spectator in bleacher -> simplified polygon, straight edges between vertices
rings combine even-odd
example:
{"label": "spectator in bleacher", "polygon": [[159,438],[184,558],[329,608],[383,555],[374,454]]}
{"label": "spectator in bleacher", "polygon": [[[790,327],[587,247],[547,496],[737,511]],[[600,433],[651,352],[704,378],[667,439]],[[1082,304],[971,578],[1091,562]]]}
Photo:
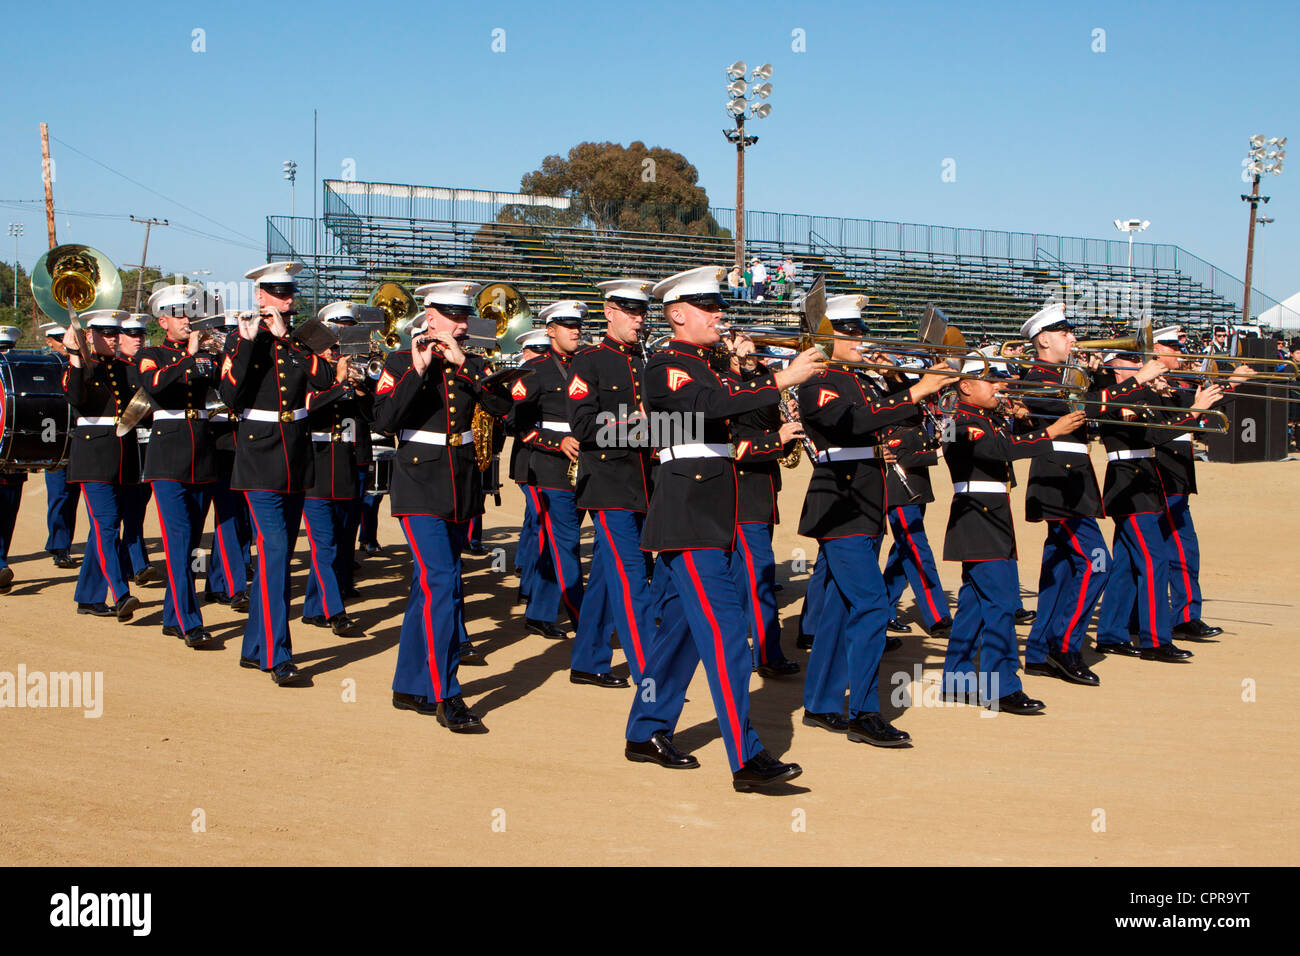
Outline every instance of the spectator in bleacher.
{"label": "spectator in bleacher", "polygon": [[752,269],[747,265],[742,275],[742,299],[749,301],[753,299],[752,290]]}
{"label": "spectator in bleacher", "polygon": [[787,299],[789,295],[789,284],[783,271],[778,270],[775,278],[771,283],[771,293],[773,298],[778,301],[783,301]]}
{"label": "spectator in bleacher", "polygon": [[764,265],[758,256],[754,256],[751,262],[751,271],[752,280],[751,285],[753,293],[754,301],[759,302],[763,301],[767,293],[767,287],[768,273]]}
{"label": "spectator in bleacher", "polygon": [[796,281],[797,266],[790,254],[786,254],[780,270],[789,285],[792,289]]}
{"label": "spectator in bleacher", "polygon": [[742,298],[742,289],[743,277],[739,265],[734,265],[727,276],[729,298],[734,299],[738,299]]}

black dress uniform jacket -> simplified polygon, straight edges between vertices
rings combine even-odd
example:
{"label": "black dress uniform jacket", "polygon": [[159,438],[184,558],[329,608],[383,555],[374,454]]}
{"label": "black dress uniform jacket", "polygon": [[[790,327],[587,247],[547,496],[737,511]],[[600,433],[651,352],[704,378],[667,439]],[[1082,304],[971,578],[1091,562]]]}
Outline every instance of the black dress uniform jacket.
{"label": "black dress uniform jacket", "polygon": [[[370,450],[369,428],[373,413],[373,396],[357,397],[354,385],[348,382],[336,383],[324,390],[310,395],[308,422],[314,458],[314,476],[306,491],[307,497],[326,499],[350,499],[360,497],[358,471],[363,437],[368,461]],[[330,440],[317,440],[327,434]]]}
{"label": "black dress uniform jacket", "polygon": [[[897,457],[899,465],[907,477],[907,483],[915,497],[906,490],[896,468],[885,467],[886,497],[887,509],[907,505],[919,505],[933,502],[934,498],[928,468],[938,462],[939,439],[929,432],[925,423],[920,425],[891,425],[882,430],[881,441]],[[911,387],[907,380],[884,379],[876,376],[864,376],[875,396],[888,398]]]}
{"label": "black dress uniform jacket", "polygon": [[[743,413],[731,419],[731,438],[735,449],[738,495],[738,523],[763,523],[771,525],[779,522],[778,495],[782,485],[780,461],[794,447],[795,442],[782,445],[779,433],[782,422],[778,405],[771,405]],[[762,374],[759,370],[743,370],[739,378],[741,382],[752,380]]]}
{"label": "black dress uniform jacket", "polygon": [[[71,482],[96,481],[129,484],[138,483],[140,463],[135,429],[118,439],[114,425],[139,386],[137,368],[127,360],[115,356],[111,358],[94,357],[88,367],[74,368],[70,363],[64,368],[63,386],[74,417],[66,479]],[[75,421],[80,418],[110,420],[107,424],[79,425]]]}
{"label": "black dress uniform jacket", "polygon": [[[1138,406],[1145,405],[1168,405],[1171,401],[1146,385],[1127,392],[1116,402],[1111,401],[1115,396],[1106,394],[1102,410],[1117,418],[1115,422],[1103,421],[1100,426],[1101,439],[1108,455],[1103,502],[1106,515],[1113,517],[1124,517],[1137,514],[1162,513],[1166,510],[1165,495],[1153,451],[1156,446],[1172,441],[1179,434],[1174,430],[1150,429],[1120,422],[1139,422],[1181,424],[1192,424],[1200,417],[1190,411],[1186,416],[1152,411]],[[1111,453],[1127,454],[1135,451],[1146,454],[1142,457],[1108,460]]]}
{"label": "black dress uniform jacket", "polygon": [[214,482],[218,474],[214,438],[205,415],[208,390],[215,386],[219,363],[209,354],[202,352],[190,356],[186,342],[166,341],[160,345],[141,348],[135,358],[142,388],[149,395],[154,411],[181,413],[185,417],[175,418],[154,416],[146,454],[143,478],[169,480],[194,484]]}
{"label": "black dress uniform jacket", "polygon": [[[642,418],[642,428],[627,425],[629,417],[645,411],[644,371],[646,363],[640,345],[625,345],[607,336],[600,345],[583,351],[573,358],[567,392],[567,419],[580,446],[576,504],[580,508],[646,511],[651,495],[651,454],[648,421]],[[607,439],[616,434],[627,440],[615,443]],[[603,433],[607,440],[600,442]]]}
{"label": "black dress uniform jacket", "polygon": [[[1052,444],[1045,427],[1014,436],[1002,415],[959,401],[950,429],[945,429],[944,456],[953,482],[993,482],[1009,486],[1013,475],[1012,460],[1051,454]],[[1015,559],[1017,554],[1009,492],[957,492],[955,488],[944,544],[944,559],[952,561]]]}
{"label": "black dress uniform jacket", "polygon": [[[878,432],[893,424],[919,425],[921,412],[904,390],[887,397],[877,396],[871,382],[849,370],[830,369],[798,387],[798,400],[805,431],[820,452],[835,448],[849,450],[878,444]],[[872,458],[835,460],[832,452],[832,460],[815,464],[803,506],[798,532],[808,537],[825,538],[883,534],[887,503],[883,460],[878,455]]]}
{"label": "black dress uniform jacket", "polygon": [[[459,369],[434,357],[423,376],[414,371],[409,350],[391,353],[376,389],[374,416],[376,430],[397,436],[397,447],[390,489],[392,515],[432,515],[448,521],[464,522],[483,513],[482,474],[477,466],[473,442],[458,437],[471,431],[473,414],[480,401],[488,412],[499,416],[508,410],[509,399],[483,389],[479,383],[486,377],[484,359],[469,353]],[[410,430],[447,434],[447,444],[434,444],[401,437]]]}
{"label": "black dress uniform jacket", "polygon": [[[732,550],[737,521],[737,478],[735,461],[729,457],[692,457],[660,461],[642,536],[642,550],[667,551],[712,548]],[[722,446],[730,445],[729,418],[776,403],[781,396],[771,373],[765,372],[743,383],[717,372],[710,363],[711,350],[675,339],[648,360],[644,374],[649,413],[667,413],[685,429],[688,422],[702,422],[701,433],[690,434],[691,442]]]}
{"label": "black dress uniform jacket", "polygon": [[511,390],[511,397],[516,410],[516,426],[524,429],[521,440],[529,449],[527,483],[535,487],[570,491],[574,488],[567,475],[571,461],[561,450],[561,443],[571,432],[544,427],[546,422],[569,424],[569,412],[567,394],[571,363],[575,357],[553,352],[531,359],[523,366],[532,370],[532,374],[515,382]]}
{"label": "black dress uniform jacket", "polygon": [[[1185,495],[1196,494],[1195,459],[1194,447],[1190,434],[1185,439],[1175,432],[1172,440],[1156,445],[1156,465],[1166,495]],[[1181,387],[1174,391],[1173,395],[1164,399],[1164,404],[1188,409],[1195,400],[1195,384],[1189,388]],[[1175,379],[1170,380],[1184,387],[1189,383]]]}
{"label": "black dress uniform jacket", "polygon": [[[282,493],[302,493],[311,483],[315,472],[306,416],[295,418],[295,413],[306,409],[308,393],[328,387],[334,380],[334,368],[287,338],[279,340],[263,327],[251,342],[237,335],[229,335],[220,375],[219,395],[237,418],[236,451],[231,487],[237,490],[261,490]],[[277,416],[274,422],[241,417],[250,410]]]}

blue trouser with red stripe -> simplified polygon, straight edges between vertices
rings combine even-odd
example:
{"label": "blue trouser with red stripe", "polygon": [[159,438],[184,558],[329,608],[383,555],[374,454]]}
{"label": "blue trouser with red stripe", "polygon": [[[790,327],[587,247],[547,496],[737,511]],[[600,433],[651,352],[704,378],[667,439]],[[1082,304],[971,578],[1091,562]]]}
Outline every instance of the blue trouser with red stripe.
{"label": "blue trouser with red stripe", "polygon": [[824,564],[824,595],[816,620],[815,639],[808,664],[804,692],[804,708],[811,713],[843,713],[845,689],[850,691],[849,709],[851,715],[879,712],[878,685],[879,667],[886,639],[886,625],[889,618],[886,591],[879,565],[880,535],[853,535],[840,538],[820,539],[819,565]]}
{"label": "blue trouser with red stripe", "polygon": [[780,627],[775,594],[775,562],[771,544],[772,526],[765,523],[745,522],[737,526],[736,547],[731,556],[731,574],[744,604],[753,647],[753,667],[785,660],[785,656],[780,646]]}
{"label": "blue trouser with red stripe", "polygon": [[1049,650],[1064,654],[1081,650],[1096,604],[1106,586],[1109,573],[1110,555],[1096,518],[1088,515],[1073,518],[1048,520],[1038,586],[1037,613],[1026,640],[1025,663],[1044,663]]}
{"label": "blue trouser with red stripe", "polygon": [[18,482],[11,483],[0,480],[0,568],[8,567],[7,559],[17,516],[21,503],[23,484]]}
{"label": "blue trouser with red stripe", "polygon": [[461,590],[461,551],[467,538],[466,523],[449,522],[431,515],[406,515],[399,518],[411,552],[413,564],[411,589],[400,634],[398,654],[392,689],[396,692],[421,696],[432,702],[441,701],[460,694],[457,672],[463,622],[463,594]]}
{"label": "blue trouser with red stripe", "polygon": [[122,486],[121,507],[122,528],[121,533],[121,543],[126,552],[129,574],[133,576],[148,568],[150,561],[145,540],[143,526],[148,504],[152,495],[151,485],[143,482],[139,484]]}
{"label": "blue trouser with red stripe", "polygon": [[250,594],[249,619],[245,629],[242,654],[246,658],[260,660],[265,671],[292,659],[288,613],[290,598],[290,562],[297,543],[304,504],[304,494],[251,490],[244,492],[249,507],[258,554]]}
{"label": "blue trouser with red stripe", "polygon": [[[303,503],[303,524],[310,543],[309,572],[303,608],[303,618],[324,617],[328,619],[345,611],[342,595],[342,563],[345,551],[344,542],[349,501],[308,497]],[[350,571],[351,560],[349,556],[348,565]]]}
{"label": "blue trouser with red stripe", "polygon": [[581,611],[581,619],[572,648],[571,669],[590,673],[609,673],[613,654],[609,638],[611,631],[617,631],[634,684],[639,684],[644,670],[648,643],[654,632],[650,588],[644,577],[644,563],[640,540],[645,514],[628,510],[597,510],[592,512],[595,535],[590,573],[585,589]]}
{"label": "blue trouser with red stripe", "polygon": [[[1017,692],[1022,687],[1019,675],[1019,659],[1014,618],[1019,587],[1017,564],[1013,558],[962,562],[962,584],[958,596],[958,605],[948,642],[943,671],[943,691],[972,698],[977,690],[981,703],[988,703]],[[974,655],[978,651],[980,660],[978,674],[974,664]]]}
{"label": "blue trouser with red stripe", "polygon": [[883,574],[890,608],[894,616],[906,582],[910,585],[925,628],[930,630],[939,620],[952,617],[924,526],[925,504],[889,508],[887,513],[893,539],[886,561]]}
{"label": "blue trouser with red stripe", "polygon": [[162,624],[168,627],[178,627],[186,633],[203,625],[195,587],[195,564],[201,553],[201,541],[211,495],[210,485],[192,484],[169,480],[153,480],[152,493],[156,507],[165,555],[165,590]]}
{"label": "blue trouser with red stripe", "polygon": [[130,593],[124,564],[125,554],[120,542],[120,526],[122,519],[123,486],[107,482],[87,481],[81,483],[81,493],[90,520],[88,536],[74,594],[75,600],[80,604],[93,604],[103,602],[107,595],[114,604]]}
{"label": "blue trouser with red stripe", "polygon": [[[363,544],[377,544],[377,534],[380,504],[384,498],[384,494],[372,494],[366,493],[361,496],[359,514],[359,526],[358,539]],[[361,486],[364,490],[368,483],[368,469],[361,468]]]}
{"label": "blue trouser with red stripe", "polygon": [[580,516],[573,491],[528,486],[537,510],[537,525],[541,548],[530,589],[526,617],[532,620],[554,622],[562,604],[575,628],[579,625],[584,590],[580,565]]}
{"label": "blue trouser with red stripe", "polygon": [[1169,556],[1169,573],[1172,623],[1176,625],[1200,619],[1202,598],[1199,582],[1199,569],[1200,565],[1199,544],[1189,507],[1190,501],[1188,495],[1168,495],[1166,513],[1161,516],[1161,527],[1166,539],[1166,545]]}
{"label": "blue trouser with red stripe", "polygon": [[515,553],[515,567],[520,579],[520,594],[525,603],[530,599],[533,579],[542,544],[538,530],[534,488],[525,483],[519,483],[525,506],[519,541]]}
{"label": "blue trouser with red stripe", "polygon": [[45,471],[45,482],[47,494],[47,519],[48,535],[45,547],[46,552],[71,549],[75,531],[77,506],[80,498],[80,483],[69,484],[66,479],[66,468]]}
{"label": "blue trouser with red stripe", "polygon": [[1171,616],[1169,602],[1169,560],[1158,517],[1155,513],[1115,518],[1116,526],[1113,541],[1113,557],[1107,590],[1100,612],[1096,639],[1098,644],[1131,643],[1129,623],[1136,604],[1139,643],[1142,648],[1158,647],[1170,643]]}
{"label": "blue trouser with red stripe", "polygon": [[482,516],[477,516],[470,519],[467,531],[468,549],[473,550],[479,550],[482,545],[482,539],[483,527]]}
{"label": "blue trouser with red stripe", "polygon": [[825,600],[826,580],[826,561],[819,550],[806,589],[803,609],[800,616],[800,633],[809,637],[816,635],[817,620]]}
{"label": "blue trouser with red stripe", "polygon": [[214,522],[214,532],[208,558],[205,591],[228,599],[247,591],[247,568],[250,557],[250,543],[251,532],[247,501],[242,492],[232,491],[229,486],[229,475],[221,475],[211,487]]}
{"label": "blue trouser with red stripe", "polygon": [[721,734],[733,773],[763,748],[749,720],[749,686],[751,663],[746,616],[730,573],[730,552],[719,549],[661,552],[655,565],[655,578],[665,574],[661,623],[652,641],[640,689],[635,695],[626,730],[627,741],[644,742],[659,730],[673,734],[696,666],[703,663],[720,726]]}

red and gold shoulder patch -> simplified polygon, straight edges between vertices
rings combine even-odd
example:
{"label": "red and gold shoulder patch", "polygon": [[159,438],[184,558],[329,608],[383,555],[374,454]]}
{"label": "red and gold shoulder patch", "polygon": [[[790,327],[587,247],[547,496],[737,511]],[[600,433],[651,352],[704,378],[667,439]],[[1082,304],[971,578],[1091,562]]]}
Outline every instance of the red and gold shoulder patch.
{"label": "red and gold shoulder patch", "polygon": [[1126,421],[1134,420],[1138,417],[1137,413],[1133,408],[1123,407],[1120,411],[1121,418]]}
{"label": "red and gold shoulder patch", "polygon": [[738,459],[743,458],[745,454],[749,451],[752,443],[748,440],[741,440],[736,446],[735,457]]}
{"label": "red and gold shoulder patch", "polygon": [[840,397],[838,393],[832,389],[818,389],[817,406],[819,408]]}
{"label": "red and gold shoulder patch", "polygon": [[976,441],[980,439],[984,436],[985,432],[981,427],[971,425],[967,429],[968,438],[972,441]]}
{"label": "red and gold shoulder patch", "polygon": [[686,370],[675,368],[670,368],[667,374],[667,383],[670,390],[674,392],[693,380],[690,374]]}
{"label": "red and gold shoulder patch", "polygon": [[568,387],[568,396],[576,400],[584,398],[588,396],[590,392],[589,385],[579,376],[575,375],[571,380]]}
{"label": "red and gold shoulder patch", "polygon": [[142,374],[153,370],[158,367],[156,362],[151,358],[145,357],[140,360],[139,366],[139,370]]}
{"label": "red and gold shoulder patch", "polygon": [[521,377],[515,382],[510,391],[512,398],[517,401],[526,398],[527,394],[527,386]]}
{"label": "red and gold shoulder patch", "polygon": [[537,430],[533,430],[528,433],[522,440],[526,443],[530,442],[534,440],[539,436],[540,432]]}
{"label": "red and gold shoulder patch", "polygon": [[233,365],[233,358],[228,355],[224,358],[221,373],[221,377],[227,379],[233,384],[235,384],[235,380],[232,373]]}
{"label": "red and gold shoulder patch", "polygon": [[395,379],[390,371],[384,370],[376,386],[376,395],[384,395],[393,390],[395,386]]}
{"label": "red and gold shoulder patch", "polygon": [[899,447],[902,443],[901,439],[894,438],[887,442],[888,446],[892,448]]}

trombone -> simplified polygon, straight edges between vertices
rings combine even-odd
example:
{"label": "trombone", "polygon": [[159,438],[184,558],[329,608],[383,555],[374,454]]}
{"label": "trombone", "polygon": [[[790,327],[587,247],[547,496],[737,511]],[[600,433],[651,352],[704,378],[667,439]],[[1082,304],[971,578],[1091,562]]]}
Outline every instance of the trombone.
{"label": "trombone", "polygon": [[815,347],[827,360],[827,364],[842,368],[851,368],[881,372],[898,370],[899,366],[892,362],[881,362],[838,360],[830,358],[834,340],[845,340],[860,344],[865,351],[905,355],[925,360],[961,361],[979,355],[984,364],[984,371],[978,374],[962,373],[954,369],[920,369],[922,374],[934,371],[953,378],[978,379],[987,375],[989,365],[987,356],[960,345],[932,344],[914,340],[876,339],[831,333],[811,333],[764,327],[730,327],[722,334],[729,335],[740,334],[750,338],[758,348],[782,348],[802,351]]}

